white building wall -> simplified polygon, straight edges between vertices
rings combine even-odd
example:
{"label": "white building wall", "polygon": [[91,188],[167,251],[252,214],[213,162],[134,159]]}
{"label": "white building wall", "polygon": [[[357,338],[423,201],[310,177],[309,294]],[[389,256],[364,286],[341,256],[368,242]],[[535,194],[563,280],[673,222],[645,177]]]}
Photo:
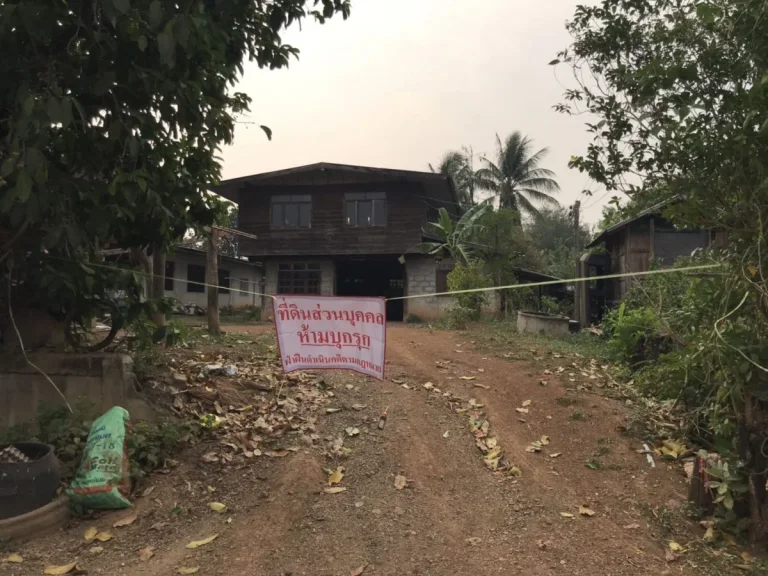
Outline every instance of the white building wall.
{"label": "white building wall", "polygon": [[[249,306],[261,307],[261,297],[257,296],[252,292],[261,292],[262,269],[260,267],[225,259],[219,258],[219,270],[227,270],[230,281],[229,294],[219,293],[219,307],[231,306],[237,308]],[[174,298],[183,304],[193,303],[203,308],[207,308],[207,287],[203,287],[203,292],[189,292],[187,281],[189,264],[205,266],[205,253],[198,254],[185,251],[178,251],[167,256],[167,261],[174,261],[173,284],[173,290],[165,290],[165,296]],[[241,292],[241,280],[247,281],[247,292]]]}

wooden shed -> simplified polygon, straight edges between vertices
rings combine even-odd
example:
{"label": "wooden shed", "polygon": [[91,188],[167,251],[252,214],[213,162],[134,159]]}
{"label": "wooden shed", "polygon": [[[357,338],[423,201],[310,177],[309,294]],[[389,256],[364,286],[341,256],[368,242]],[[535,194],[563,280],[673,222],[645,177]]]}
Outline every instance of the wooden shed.
{"label": "wooden shed", "polygon": [[[648,271],[653,261],[663,267],[671,267],[677,258],[691,255],[696,249],[708,247],[710,243],[710,232],[702,229],[680,229],[662,216],[664,209],[669,205],[669,201],[656,205],[603,231],[586,247],[590,249],[604,244],[606,255],[585,254],[581,260],[581,277],[586,277]],[[601,316],[604,308],[622,300],[630,286],[631,278],[617,278],[600,283],[599,303],[594,296],[595,282],[583,282],[577,291],[578,319],[583,325],[593,322]]]}

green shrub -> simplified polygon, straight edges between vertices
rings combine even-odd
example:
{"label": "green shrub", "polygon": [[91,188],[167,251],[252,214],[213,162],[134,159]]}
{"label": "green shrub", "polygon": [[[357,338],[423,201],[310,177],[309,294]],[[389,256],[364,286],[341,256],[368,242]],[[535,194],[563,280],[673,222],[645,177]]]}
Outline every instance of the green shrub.
{"label": "green shrub", "polygon": [[261,307],[256,306],[252,305],[246,306],[246,320],[251,321],[257,322],[261,320],[262,316],[262,311]]}
{"label": "green shrub", "polygon": [[[457,264],[447,277],[449,292],[491,287],[491,280],[484,270],[484,263],[474,259],[466,265],[462,264]],[[462,310],[458,316],[463,316],[466,310],[470,315],[470,320],[476,320],[480,318],[483,306],[488,302],[488,292],[475,292],[473,293],[456,294],[457,309]]]}
{"label": "green shrub", "polygon": [[448,328],[455,330],[463,330],[467,329],[469,322],[475,320],[477,315],[476,311],[464,308],[460,306],[456,306],[448,312],[446,322]]}
{"label": "green shrub", "polygon": [[423,320],[418,315],[411,313],[410,313],[406,316],[405,320],[405,324],[419,324],[423,322]]}
{"label": "green shrub", "polygon": [[610,333],[609,348],[616,359],[633,365],[658,357],[660,350],[664,348],[664,338],[661,334],[657,315],[649,308],[626,309],[626,304],[622,303],[619,309],[606,317],[605,325]]}

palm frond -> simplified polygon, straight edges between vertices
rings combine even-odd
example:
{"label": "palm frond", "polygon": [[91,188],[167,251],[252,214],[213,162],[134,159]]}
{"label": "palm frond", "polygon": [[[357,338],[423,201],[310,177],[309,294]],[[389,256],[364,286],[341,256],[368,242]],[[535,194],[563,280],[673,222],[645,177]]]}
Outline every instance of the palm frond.
{"label": "palm frond", "polygon": [[536,190],[550,194],[555,194],[560,192],[560,188],[556,181],[550,178],[542,177],[535,177],[531,178],[522,179],[518,184],[519,189],[531,189]]}
{"label": "palm frond", "polygon": [[518,212],[527,214],[535,217],[539,215],[539,210],[526,198],[521,194],[516,195],[517,208]]}
{"label": "palm frond", "polygon": [[556,207],[560,205],[558,201],[548,194],[540,190],[531,188],[521,188],[516,191],[518,192],[517,197],[524,197],[528,200],[550,207]]}

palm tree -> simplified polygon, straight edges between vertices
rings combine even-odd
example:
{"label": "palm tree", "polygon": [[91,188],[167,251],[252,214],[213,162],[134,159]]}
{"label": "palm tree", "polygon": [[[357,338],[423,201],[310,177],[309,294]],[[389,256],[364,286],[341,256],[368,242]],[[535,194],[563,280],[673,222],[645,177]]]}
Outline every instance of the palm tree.
{"label": "palm tree", "polygon": [[[470,207],[457,222],[453,221],[445,208],[440,208],[438,222],[427,222],[426,233],[435,240],[416,245],[408,252],[418,252],[439,257],[451,257],[456,263],[468,264],[472,256],[471,241],[483,227],[479,223],[480,218],[491,208],[488,203],[483,203]],[[405,259],[402,255],[399,262],[404,263]]]}
{"label": "palm tree", "polygon": [[477,185],[476,171],[474,169],[474,152],[472,147],[462,147],[461,151],[450,151],[445,154],[436,168],[430,163],[429,167],[432,172],[444,174],[451,177],[458,193],[460,202],[464,207],[473,206],[475,202],[474,196]]}
{"label": "palm tree", "polygon": [[554,178],[554,172],[540,167],[540,163],[549,151],[546,147],[531,155],[532,142],[528,137],[524,137],[519,131],[514,131],[503,144],[497,133],[497,155],[495,163],[485,157],[480,158],[485,166],[476,172],[476,182],[478,187],[490,191],[499,198],[499,207],[513,209],[522,214],[537,216],[539,212],[536,205],[556,207],[560,204],[551,196],[561,190]]}

